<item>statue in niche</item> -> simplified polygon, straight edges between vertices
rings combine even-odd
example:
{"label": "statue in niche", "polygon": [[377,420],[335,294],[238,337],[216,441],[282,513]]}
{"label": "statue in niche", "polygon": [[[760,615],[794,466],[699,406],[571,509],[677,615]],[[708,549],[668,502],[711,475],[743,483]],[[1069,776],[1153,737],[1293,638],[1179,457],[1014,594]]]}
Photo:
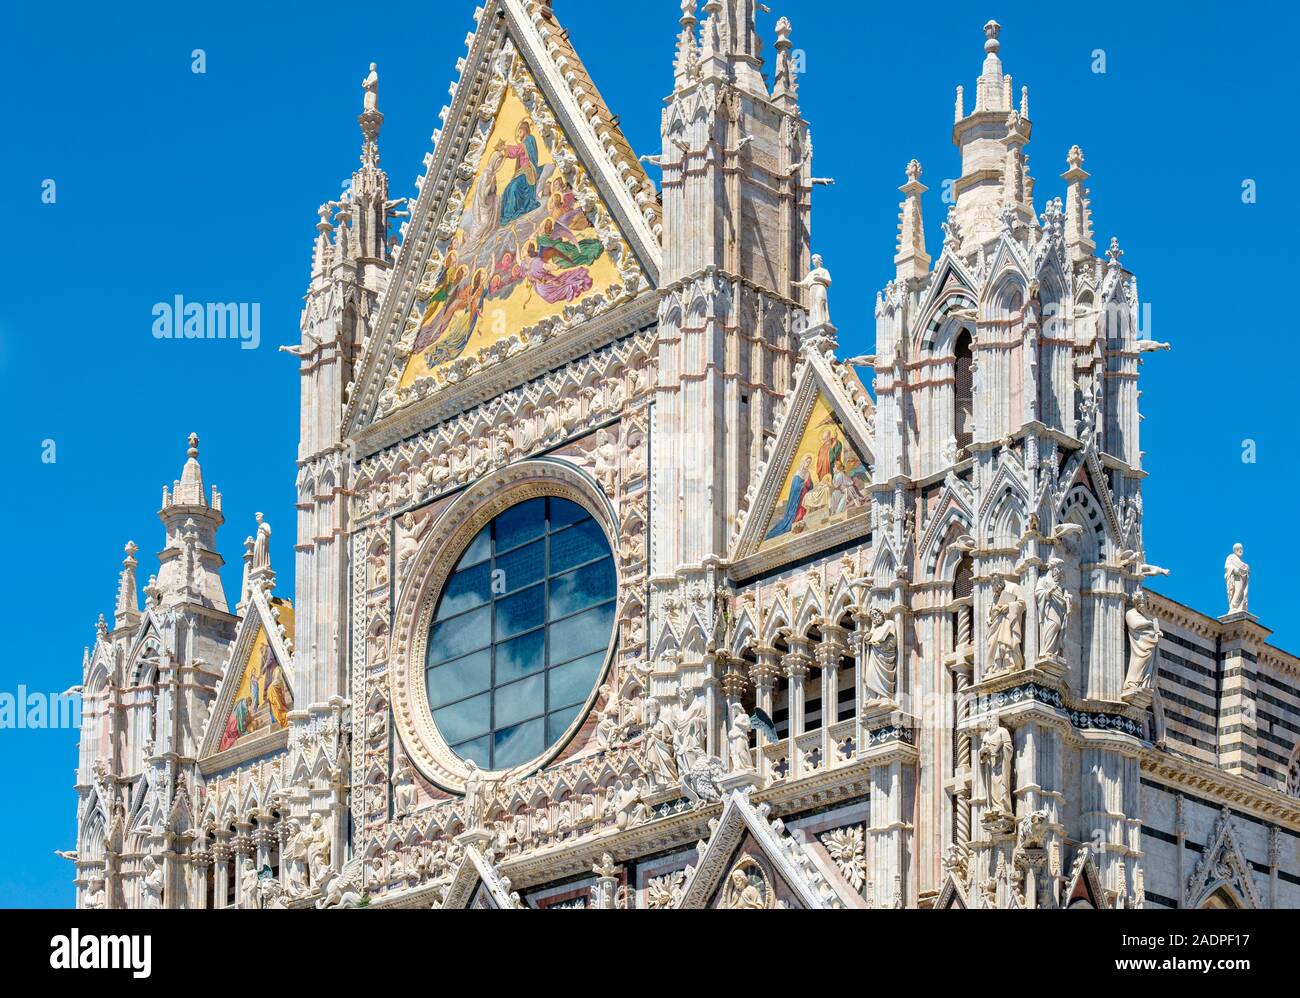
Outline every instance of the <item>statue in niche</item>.
{"label": "statue in niche", "polygon": [[283,859],[287,862],[288,882],[288,894],[296,897],[305,892],[304,867],[306,856],[306,835],[300,823],[295,820],[290,822],[290,831],[284,846]]}
{"label": "statue in niche", "polygon": [[992,599],[988,612],[988,661],[986,667],[986,676],[990,677],[1023,668],[1023,621],[1025,610],[1025,601],[1019,585],[998,574],[993,580]]}
{"label": "statue in niche", "polygon": [[328,830],[324,827],[321,813],[312,813],[304,844],[310,884],[314,887],[322,887],[331,863],[331,845]]}
{"label": "statue in niche", "polygon": [[415,812],[418,794],[413,771],[407,762],[403,762],[393,775],[392,782],[394,801],[394,811],[397,816],[405,816]]}
{"label": "statue in niche", "polygon": [[241,906],[246,909],[260,909],[260,900],[258,890],[258,872],[255,866],[251,861],[246,861],[240,879],[239,892],[241,900]]}
{"label": "statue in niche", "polygon": [[867,649],[867,658],[863,681],[867,697],[864,707],[868,709],[895,704],[897,669],[897,637],[894,620],[887,618],[879,608],[870,610],[870,629],[866,637]]}
{"label": "statue in niche", "polygon": [[1130,647],[1129,661],[1121,695],[1125,697],[1150,687],[1152,683],[1156,653],[1162,636],[1162,631],[1146,591],[1139,589],[1133,598],[1133,602],[1125,617]]}
{"label": "statue in niche", "polygon": [[683,684],[678,689],[678,707],[675,715],[674,732],[674,751],[678,771],[682,774],[690,773],[705,751],[705,712],[703,700],[696,691]]}
{"label": "statue in niche", "polygon": [[802,281],[794,282],[794,287],[808,289],[808,310],[810,327],[827,326],[831,325],[828,301],[828,290],[832,283],[830,273],[823,265],[823,258],[815,253],[811,259],[812,269]]}
{"label": "statue in niche", "polygon": [[473,760],[466,760],[467,774],[465,780],[464,809],[464,821],[467,830],[472,832],[482,830],[486,814],[488,789],[486,779],[482,771]]}
{"label": "statue in niche", "polygon": [[995,716],[989,715],[982,724],[979,758],[983,771],[987,803],[984,819],[985,823],[1008,829],[1014,826],[1015,807],[1012,795],[1014,760],[1014,744],[1010,732],[1000,724]]}
{"label": "statue in niche", "polygon": [[678,780],[677,765],[673,749],[674,735],[672,727],[662,712],[659,702],[653,699],[648,699],[645,706],[645,755],[650,777],[656,787],[669,786]]}
{"label": "statue in niche", "polygon": [[144,874],[142,882],[142,893],[143,907],[151,909],[161,908],[163,895],[163,871],[152,855],[146,855],[143,860]]}
{"label": "statue in niche", "polygon": [[1041,658],[1061,659],[1064,634],[1072,607],[1072,596],[1064,587],[1062,581],[1063,561],[1054,557],[1048,562],[1047,571],[1038,581],[1035,591],[1039,628],[1039,653]]}
{"label": "statue in niche", "polygon": [[1225,561],[1225,582],[1227,594],[1229,614],[1248,612],[1248,594],[1250,569],[1243,559],[1244,548],[1242,544],[1237,543]]}
{"label": "statue in niche", "polygon": [[610,493],[614,492],[618,469],[618,446],[612,434],[605,430],[601,430],[597,437],[597,444],[593,451],[596,478],[605,490]]}
{"label": "statue in niche", "polygon": [[749,742],[750,735],[752,731],[752,722],[740,702],[734,700],[729,707],[730,716],[728,730],[728,740],[731,772],[740,772],[753,769],[753,762]]}

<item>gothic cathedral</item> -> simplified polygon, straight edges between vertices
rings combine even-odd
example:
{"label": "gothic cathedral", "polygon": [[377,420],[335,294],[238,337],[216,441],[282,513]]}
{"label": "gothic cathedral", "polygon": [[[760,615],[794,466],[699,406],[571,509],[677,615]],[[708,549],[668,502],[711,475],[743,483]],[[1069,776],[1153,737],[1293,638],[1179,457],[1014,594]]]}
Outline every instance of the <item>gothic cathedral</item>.
{"label": "gothic cathedral", "polygon": [[984,25],[983,65],[972,89],[957,87],[953,131],[961,165],[936,256],[925,245],[921,164],[906,164],[892,280],[877,294],[875,354],[839,357],[829,267],[809,242],[814,169],[789,21],[780,18],[770,59],[755,27],[758,0],[685,0],[659,151],[637,158],[546,0],[484,0],[413,200],[392,198],[377,148],[383,120],[374,65],[363,83],[361,160],[347,192],[320,208],[297,357],[301,382],[294,591],[278,590],[262,515],[244,544],[242,587],[232,607],[220,580],[221,493],[206,484],[194,435],[179,479],[161,494],[165,545],[139,599],[135,544],[128,545],[113,613],[84,657],[75,883],[79,907],[922,908],[1300,908],[1300,660],[1274,647],[1248,605],[1249,569],[1239,545],[1225,562],[1226,613],[1208,616],[1145,588],[1158,569],[1144,550],[1139,380],[1145,356],[1166,346],[1138,337],[1136,285],[1115,239],[1099,254],[1082,151],[1065,149],[1057,196],[1040,198],[1027,168],[1030,97],[1003,69],[999,24]]}

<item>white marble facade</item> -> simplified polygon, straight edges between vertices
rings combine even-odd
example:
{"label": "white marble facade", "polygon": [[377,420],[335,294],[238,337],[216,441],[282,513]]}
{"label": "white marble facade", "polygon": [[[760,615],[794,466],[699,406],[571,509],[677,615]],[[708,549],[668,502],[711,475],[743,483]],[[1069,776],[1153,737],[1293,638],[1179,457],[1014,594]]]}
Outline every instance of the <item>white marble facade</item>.
{"label": "white marble facade", "polygon": [[[961,169],[937,251],[926,250],[921,163],[905,164],[893,277],[877,296],[875,353],[848,361],[838,357],[832,261],[815,256],[809,238],[814,171],[789,20],[779,19],[773,55],[765,61],[752,0],[685,1],[658,151],[642,160],[629,148],[546,0],[489,0],[479,12],[415,196],[393,199],[379,162],[380,78],[373,64],[363,83],[361,161],[348,194],[321,206],[297,359],[303,395],[295,528],[295,592],[278,593],[263,519],[249,527],[241,599],[229,607],[219,577],[220,494],[205,491],[197,437],[162,509],[167,544],[140,606],[135,545],[128,545],[114,613],[86,654],[74,880],[81,907],[1287,907],[1300,905],[1300,661],[1276,648],[1248,607],[1249,568],[1240,545],[1226,558],[1224,615],[1203,615],[1143,588],[1159,570],[1144,547],[1138,379],[1151,343],[1136,336],[1137,286],[1115,238],[1099,256],[1082,151],[1070,148],[1050,197],[1028,172],[1029,96],[1003,69],[1000,26],[985,24],[979,77],[957,91],[953,122]],[[542,753],[498,769],[476,765],[432,716],[425,667],[445,639],[431,621],[461,552],[491,518],[542,496],[584,508],[610,548],[615,579],[610,641],[591,691]],[[477,275],[463,267],[499,231],[518,231],[538,222]],[[973,52],[941,58],[958,77]]]}

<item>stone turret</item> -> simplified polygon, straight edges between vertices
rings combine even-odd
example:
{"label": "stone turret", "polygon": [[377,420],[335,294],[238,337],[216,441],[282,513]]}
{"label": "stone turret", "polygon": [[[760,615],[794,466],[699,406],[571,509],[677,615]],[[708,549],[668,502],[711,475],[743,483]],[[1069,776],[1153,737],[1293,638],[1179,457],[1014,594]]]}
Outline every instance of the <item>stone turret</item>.
{"label": "stone turret", "polygon": [[956,218],[964,238],[970,243],[984,244],[997,238],[1001,231],[1003,206],[1008,204],[1017,225],[1034,225],[1033,186],[1024,149],[1033,128],[1028,116],[1028,88],[1023,88],[1018,110],[1013,101],[1011,75],[1004,74],[1000,54],[1000,24],[991,20],[985,26],[985,57],[981,74],[976,83],[974,108],[968,116],[964,109],[964,89],[958,89],[952,142],[961,150],[962,171],[954,186]]}
{"label": "stone turret", "polygon": [[348,469],[341,423],[360,356],[377,320],[379,298],[387,284],[393,261],[389,228],[399,201],[389,201],[387,173],[380,167],[378,139],[385,118],[379,107],[377,67],[372,62],[363,83],[363,109],[357,120],[363,137],[359,166],[342,196],[321,206],[311,280],[302,317],[301,343],[284,349],[299,358],[301,383],[296,599],[301,647],[318,649],[311,662],[300,662],[299,701],[304,704],[342,694],[345,685],[339,651],[343,647],[347,512],[346,494]]}
{"label": "stone turret", "polygon": [[220,574],[224,562],[217,550],[216,532],[223,522],[220,493],[213,486],[210,500],[206,497],[201,467],[198,460],[198,435],[190,433],[187,457],[180,480],[175,481],[170,492],[164,486],[159,516],[166,528],[166,546],[158,555],[160,567],[156,582],[163,606],[170,606],[190,601],[226,613],[227,605]]}

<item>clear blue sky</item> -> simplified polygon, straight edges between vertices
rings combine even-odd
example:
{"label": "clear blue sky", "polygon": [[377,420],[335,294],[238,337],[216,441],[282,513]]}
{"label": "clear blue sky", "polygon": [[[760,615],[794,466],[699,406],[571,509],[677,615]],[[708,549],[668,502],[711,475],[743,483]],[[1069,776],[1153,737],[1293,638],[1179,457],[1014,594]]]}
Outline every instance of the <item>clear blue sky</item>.
{"label": "clear blue sky", "polygon": [[[380,146],[395,196],[411,194],[472,19],[474,0],[363,5],[323,1],[307,4],[14,6],[2,40],[7,142],[0,166],[6,225],[0,244],[0,414],[4,428],[0,514],[8,539],[2,598],[9,615],[0,687],[60,691],[80,680],[81,655],[100,612],[110,616],[124,542],[139,543],[142,585],[161,546],[160,490],[180,474],[187,433],[199,432],[205,477],[225,493],[227,593],[236,598],[242,542],[260,509],[276,528],[272,549],[284,592],[291,592],[298,390],[295,361],[274,349],[296,339],[318,204],[338,194],[359,156],[360,83],[372,59],[379,64],[385,125]],[[776,15],[788,14],[807,60],[801,100],[814,129],[816,173],[839,182],[815,194],[814,243],[834,273],[833,305],[846,352],[868,350],[874,293],[891,275],[902,168],[914,156],[925,166],[927,231],[933,253],[941,243],[939,189],[957,166],[950,132],[955,85],[971,86],[981,67],[984,20],[1001,21],[1005,69],[1030,87],[1038,206],[1059,193],[1069,145],[1084,147],[1100,247],[1117,234],[1153,313],[1152,337],[1173,342],[1174,352],[1148,358],[1143,383],[1147,557],[1174,570],[1158,589],[1211,613],[1223,612],[1222,560],[1240,539],[1254,571],[1251,605],[1283,646],[1300,649],[1293,612],[1299,588],[1286,548],[1297,468],[1290,297],[1297,250],[1287,209],[1296,157],[1295,10],[1192,5],[1076,8],[1035,3],[801,4],[769,0],[775,12],[759,21],[770,43]],[[0,730],[0,905],[69,905],[72,868],[51,850],[74,847],[75,733]],[[661,100],[669,91],[679,3],[556,0],[556,10],[638,153],[656,153]],[[151,307],[178,294],[195,301],[261,302],[262,348],[241,352],[233,343],[155,341]],[[1243,179],[1258,182],[1258,204],[1241,203]],[[190,72],[192,49],[206,50],[207,74]],[[1242,464],[1242,440],[1257,441],[1258,463]],[[41,204],[41,182],[57,181],[57,203]],[[41,463],[43,440],[56,441],[57,463]],[[1105,50],[1107,73],[1092,73],[1093,49]]]}

